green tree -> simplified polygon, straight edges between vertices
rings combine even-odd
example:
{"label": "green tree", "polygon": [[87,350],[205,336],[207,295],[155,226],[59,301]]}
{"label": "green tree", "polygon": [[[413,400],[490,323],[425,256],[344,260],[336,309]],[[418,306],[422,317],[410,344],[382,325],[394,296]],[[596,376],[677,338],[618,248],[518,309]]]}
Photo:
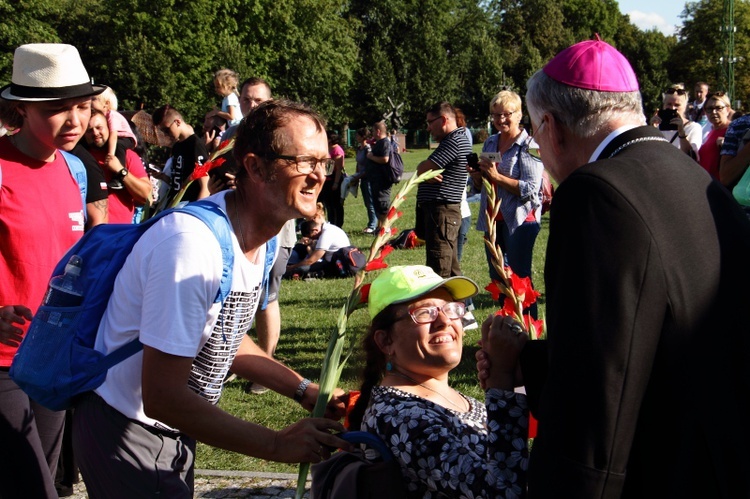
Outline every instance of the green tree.
{"label": "green tree", "polygon": [[[722,36],[722,23],[724,15],[724,0],[702,0],[687,3],[682,14],[683,24],[679,32],[679,39],[670,54],[668,68],[672,81],[685,82],[690,91],[695,81],[706,81],[712,89],[719,89],[720,73],[720,59],[724,54],[724,40]],[[750,3],[746,0],[736,0],[734,4],[735,46],[734,53],[738,59],[734,67],[736,96],[731,96],[733,101],[738,99],[746,102],[750,94],[750,76],[746,54],[750,53]]]}
{"label": "green tree", "polygon": [[277,96],[283,96],[311,104],[333,124],[349,122],[351,108],[347,98],[354,81],[354,76],[359,57],[359,48],[356,43],[358,23],[346,15],[343,3],[339,0],[245,0],[238,14],[238,25],[248,27],[237,34],[247,58],[247,65],[255,75],[267,78]]}
{"label": "green tree", "polygon": [[488,11],[476,2],[465,0],[385,0],[377,3],[361,0],[352,0],[350,13],[362,22],[363,61],[357,77],[358,85],[352,92],[352,100],[361,104],[357,122],[370,123],[391,109],[387,97],[405,105],[400,111],[409,129],[424,128],[425,111],[427,107],[443,99],[461,107],[470,120],[486,117],[487,99],[499,89],[502,76],[502,54]]}
{"label": "green tree", "polygon": [[670,83],[670,79],[666,67],[670,51],[676,44],[676,36],[667,36],[656,30],[642,31],[630,23],[627,16],[623,16],[620,27],[614,39],[615,45],[631,63],[638,79],[643,99],[644,111],[648,117],[655,110],[661,108],[662,102],[662,93]]}
{"label": "green tree", "polygon": [[0,0],[0,19],[4,20],[0,25],[0,74],[3,82],[10,82],[12,70],[13,55],[15,48],[22,44],[35,43],[55,43],[60,42],[57,32],[58,21],[65,6],[54,0],[27,0],[22,2],[5,0]]}

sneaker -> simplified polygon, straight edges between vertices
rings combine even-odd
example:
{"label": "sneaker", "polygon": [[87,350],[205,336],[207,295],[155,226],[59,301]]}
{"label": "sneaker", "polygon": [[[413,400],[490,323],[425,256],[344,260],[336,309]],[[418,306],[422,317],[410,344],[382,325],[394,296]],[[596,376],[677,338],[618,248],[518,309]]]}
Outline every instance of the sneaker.
{"label": "sneaker", "polygon": [[258,383],[250,382],[244,388],[245,393],[258,395],[265,393],[269,390]]}
{"label": "sneaker", "polygon": [[478,328],[478,324],[476,320],[471,312],[467,312],[462,319],[463,330],[472,330]]}
{"label": "sneaker", "polygon": [[364,231],[361,231],[365,234],[374,234],[376,229],[368,227],[362,230]]}
{"label": "sneaker", "polygon": [[124,188],[124,186],[121,180],[119,179],[111,179],[107,184],[108,189],[115,190],[120,190]]}

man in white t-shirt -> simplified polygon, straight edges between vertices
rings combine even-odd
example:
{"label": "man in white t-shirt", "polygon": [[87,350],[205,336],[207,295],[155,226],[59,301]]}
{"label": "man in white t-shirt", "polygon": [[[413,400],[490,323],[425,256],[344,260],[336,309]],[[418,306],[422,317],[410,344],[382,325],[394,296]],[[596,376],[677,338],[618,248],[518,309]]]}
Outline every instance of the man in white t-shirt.
{"label": "man in white t-shirt", "polygon": [[[96,350],[109,352],[138,337],[144,350],[111,368],[104,383],[76,406],[73,435],[75,454],[90,496],[113,498],[151,497],[192,498],[196,441],[259,458],[283,462],[317,462],[329,456],[328,448],[352,447],[331,433],[345,428],[331,419],[307,418],[278,432],[233,416],[217,406],[228,369],[298,401],[308,411],[314,407],[319,387],[269,356],[246,335],[260,302],[267,241],[274,237],[289,219],[313,216],[329,159],[325,127],[320,117],[305,105],[279,100],[265,103],[248,116],[238,131],[234,153],[240,165],[235,190],[219,192],[209,198],[225,212],[231,222],[234,257],[231,291],[224,303],[213,303],[221,282],[222,266],[220,245],[205,223],[180,212],[165,216],[141,237],[119,274],[97,336]],[[337,419],[343,416],[343,402],[334,396],[328,413]]]}

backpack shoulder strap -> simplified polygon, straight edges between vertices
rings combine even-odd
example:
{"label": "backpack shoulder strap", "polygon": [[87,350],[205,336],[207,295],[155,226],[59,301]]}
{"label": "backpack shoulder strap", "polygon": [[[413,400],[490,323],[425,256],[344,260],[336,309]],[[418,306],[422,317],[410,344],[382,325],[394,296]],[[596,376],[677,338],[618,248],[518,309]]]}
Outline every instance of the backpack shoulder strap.
{"label": "backpack shoulder strap", "polygon": [[[144,231],[159,219],[168,214],[177,211],[189,214],[204,222],[212,231],[219,242],[222,253],[222,275],[220,287],[214,302],[224,301],[231,290],[231,286],[234,252],[232,247],[230,223],[226,215],[217,204],[207,201],[197,201],[176,209],[163,211],[139,225]],[[94,372],[103,372],[141,350],[143,346],[137,337],[136,339],[111,352],[91,367]]]}
{"label": "backpack shoulder strap", "polygon": [[260,309],[264,311],[267,306],[268,302],[268,291],[270,283],[270,273],[275,262],[275,258],[278,244],[278,236],[274,236],[273,238],[267,241],[262,286],[264,290],[264,301],[260,305]]}
{"label": "backpack shoulder strap", "polygon": [[61,152],[64,159],[72,176],[77,182],[82,200],[83,212],[85,221],[87,217],[86,203],[87,193],[87,178],[85,166],[79,158],[73,154],[65,151],[59,150]]}
{"label": "backpack shoulder strap", "polygon": [[187,213],[203,221],[212,231],[216,237],[220,245],[222,253],[222,277],[219,291],[214,302],[224,301],[229,294],[231,288],[232,274],[234,258],[234,251],[232,245],[230,222],[225,212],[215,203],[208,201],[198,201],[189,203],[177,211]]}

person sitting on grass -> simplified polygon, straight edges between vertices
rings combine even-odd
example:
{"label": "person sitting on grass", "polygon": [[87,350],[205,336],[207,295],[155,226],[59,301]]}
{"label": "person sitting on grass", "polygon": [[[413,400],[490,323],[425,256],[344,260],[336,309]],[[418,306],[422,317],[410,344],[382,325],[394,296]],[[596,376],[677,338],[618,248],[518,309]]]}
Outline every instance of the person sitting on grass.
{"label": "person sitting on grass", "polygon": [[321,277],[327,274],[331,263],[331,258],[338,249],[351,246],[348,236],[342,229],[330,223],[316,218],[302,222],[301,233],[302,237],[295,247],[290,257],[285,276],[289,278],[310,276]]}

